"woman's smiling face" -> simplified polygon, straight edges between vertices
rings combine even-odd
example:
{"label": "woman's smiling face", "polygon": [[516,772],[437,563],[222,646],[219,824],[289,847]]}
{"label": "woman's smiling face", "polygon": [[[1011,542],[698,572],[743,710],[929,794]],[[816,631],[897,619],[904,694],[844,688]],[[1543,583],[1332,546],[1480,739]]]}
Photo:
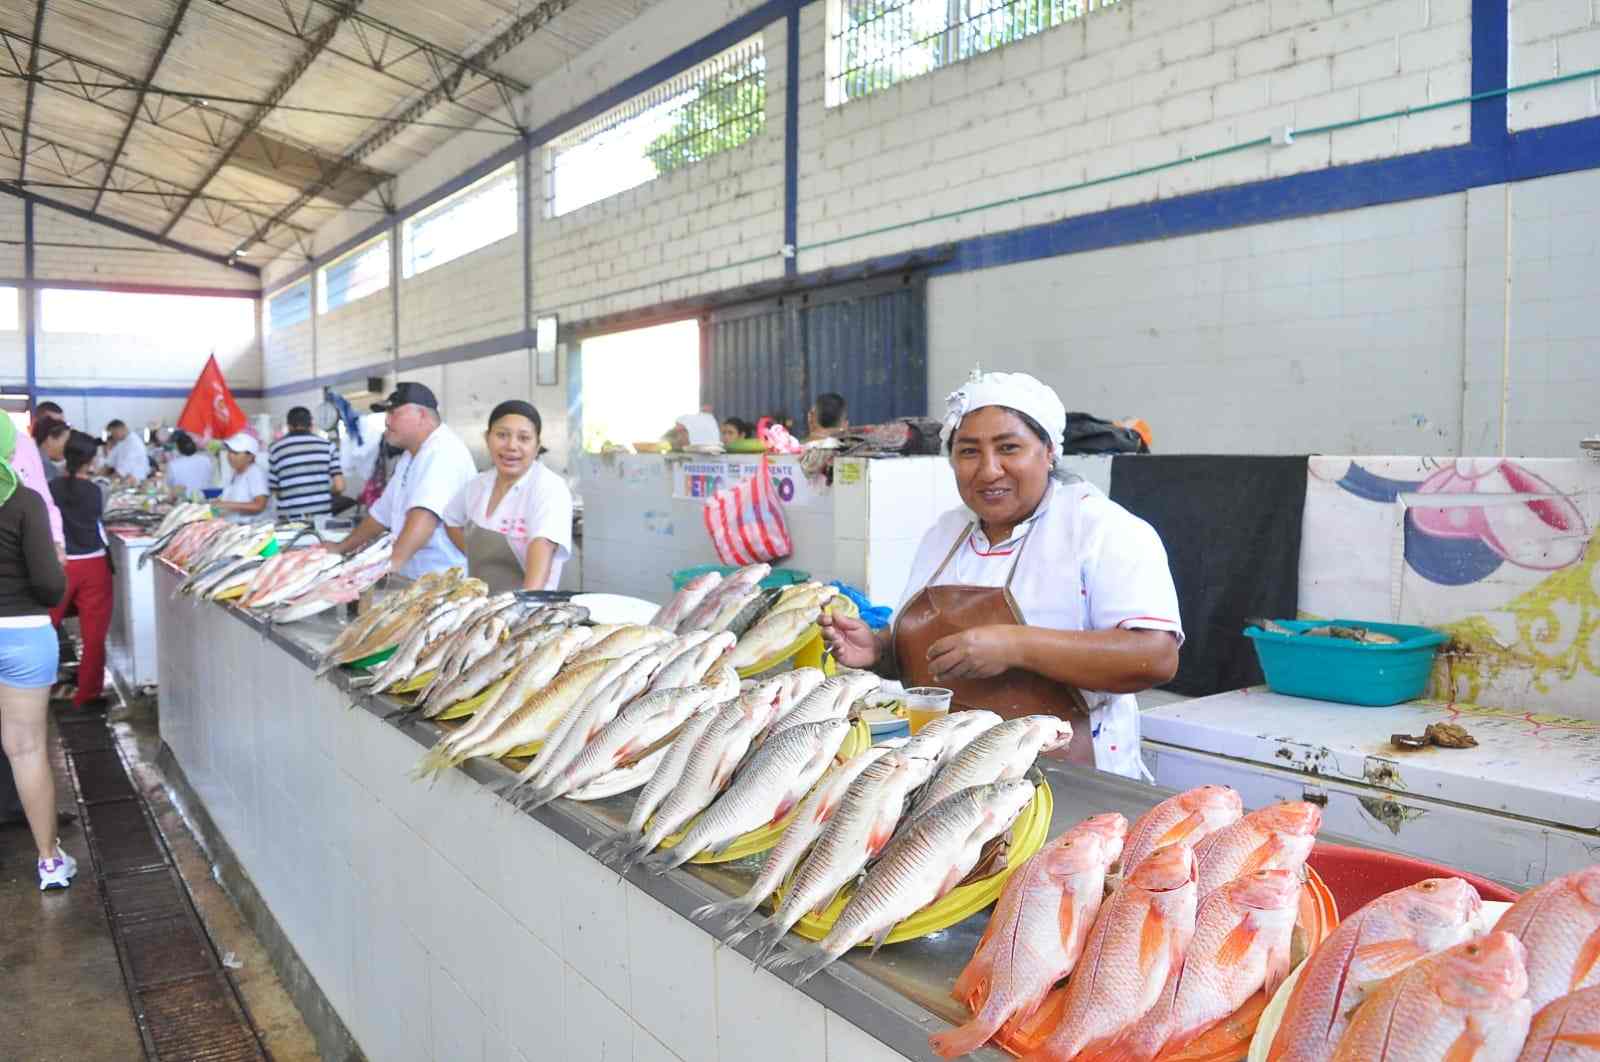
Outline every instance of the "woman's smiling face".
{"label": "woman's smiling face", "polygon": [[966,414],[951,440],[951,460],[962,501],[983,521],[986,530],[997,529],[1007,532],[1034,512],[1043,497],[1048,482],[1051,465],[1051,450],[1016,412],[1002,406],[985,406]]}
{"label": "woman's smiling face", "polygon": [[498,472],[510,478],[517,478],[527,471],[537,456],[540,446],[539,432],[531,420],[521,414],[507,413],[493,423],[486,434],[486,442],[492,459]]}

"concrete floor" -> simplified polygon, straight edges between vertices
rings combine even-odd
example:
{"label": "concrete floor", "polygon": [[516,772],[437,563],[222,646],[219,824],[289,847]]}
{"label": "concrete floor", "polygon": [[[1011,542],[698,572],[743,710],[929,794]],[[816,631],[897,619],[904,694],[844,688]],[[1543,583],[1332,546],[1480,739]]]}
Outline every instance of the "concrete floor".
{"label": "concrete floor", "polygon": [[[107,921],[99,886],[79,823],[62,830],[62,845],[80,861],[80,872],[72,889],[39,894],[31,839],[26,829],[0,829],[0,1047],[0,1058],[44,1062],[132,1062],[144,1056]],[[209,860],[169,798],[154,763],[159,746],[153,703],[113,710],[110,716],[116,736],[133,768],[135,786],[147,799],[218,953],[229,961],[232,976],[274,1062],[310,1062],[319,1056],[312,1036],[272,969],[263,949],[212,875]],[[76,803],[58,742],[51,741],[59,807],[76,812]]]}

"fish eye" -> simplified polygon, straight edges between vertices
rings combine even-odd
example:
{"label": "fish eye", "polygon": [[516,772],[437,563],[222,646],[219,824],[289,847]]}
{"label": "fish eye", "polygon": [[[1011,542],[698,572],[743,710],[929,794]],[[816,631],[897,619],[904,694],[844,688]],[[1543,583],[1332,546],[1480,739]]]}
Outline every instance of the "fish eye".
{"label": "fish eye", "polygon": [[1430,880],[1419,883],[1419,887],[1422,891],[1431,892],[1436,890],[1437,886],[1433,881]]}

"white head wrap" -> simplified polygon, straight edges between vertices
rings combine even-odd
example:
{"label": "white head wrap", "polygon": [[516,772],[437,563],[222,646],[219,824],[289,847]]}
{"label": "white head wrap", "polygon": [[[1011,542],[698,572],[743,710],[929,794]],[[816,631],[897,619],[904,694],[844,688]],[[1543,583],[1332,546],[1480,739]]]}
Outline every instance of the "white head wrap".
{"label": "white head wrap", "polygon": [[721,443],[720,427],[714,415],[702,412],[683,415],[676,419],[676,424],[685,428],[689,445],[712,445]]}
{"label": "white head wrap", "polygon": [[947,411],[941,430],[941,445],[948,451],[951,437],[965,416],[974,410],[987,406],[1004,406],[1027,415],[1040,425],[1048,435],[1052,456],[1058,458],[1062,455],[1062,437],[1066,424],[1065,407],[1054,390],[1031,375],[1024,373],[984,372],[975,368],[964,385],[950,394],[947,400]]}

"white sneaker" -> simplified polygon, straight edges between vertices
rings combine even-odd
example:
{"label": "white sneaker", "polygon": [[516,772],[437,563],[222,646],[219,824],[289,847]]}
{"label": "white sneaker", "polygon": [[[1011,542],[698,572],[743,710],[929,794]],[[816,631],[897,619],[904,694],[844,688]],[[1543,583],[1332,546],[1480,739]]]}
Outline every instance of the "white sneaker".
{"label": "white sneaker", "polygon": [[57,845],[56,858],[37,861],[41,892],[51,888],[68,888],[78,869],[77,861]]}

